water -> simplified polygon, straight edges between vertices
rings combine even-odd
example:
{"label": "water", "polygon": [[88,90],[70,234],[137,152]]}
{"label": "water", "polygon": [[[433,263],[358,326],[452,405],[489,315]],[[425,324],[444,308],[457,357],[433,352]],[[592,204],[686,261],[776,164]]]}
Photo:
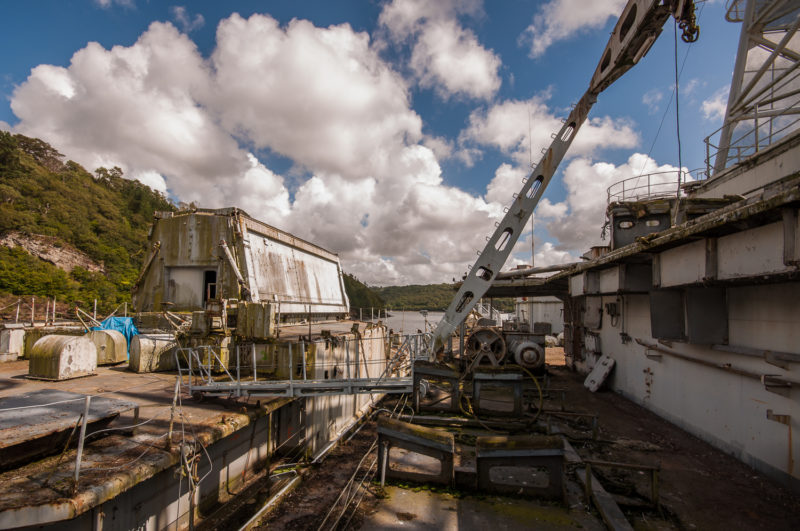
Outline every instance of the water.
{"label": "water", "polygon": [[401,311],[401,310],[389,311],[389,317],[382,319],[385,325],[397,333],[413,334],[419,330],[426,331],[426,319],[427,321],[427,331],[433,331],[446,312],[438,311],[431,311],[427,312],[427,317],[423,316],[420,311],[412,310]]}

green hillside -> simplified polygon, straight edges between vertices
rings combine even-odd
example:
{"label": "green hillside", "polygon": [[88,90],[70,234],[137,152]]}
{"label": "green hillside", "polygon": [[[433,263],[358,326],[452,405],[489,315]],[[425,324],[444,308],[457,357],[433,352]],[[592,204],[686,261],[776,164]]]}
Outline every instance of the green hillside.
{"label": "green hillside", "polygon": [[69,273],[50,263],[35,257],[19,247],[0,246],[0,292],[7,294],[57,297],[60,301],[88,305],[96,298],[101,309],[107,311],[130,299],[130,289],[138,274],[145,252],[147,233],[155,210],[175,210],[174,206],[161,194],[139,182],[123,178],[121,170],[100,168],[93,175],[71,160],[63,163],[63,155],[41,140],[0,131],[0,237],[12,233],[45,240],[55,247],[72,247],[83,253],[102,269],[91,273],[86,267],[76,267]]}
{"label": "green hillside", "polygon": [[[445,311],[455,296],[458,286],[454,284],[430,284],[424,285],[394,286],[373,288],[385,301],[387,308],[395,310],[422,310]],[[492,300],[494,307],[510,313],[515,308],[513,299],[504,298]]]}
{"label": "green hillside", "polygon": [[372,288],[361,282],[354,276],[344,272],[344,283],[350,306],[352,312],[356,315],[359,308],[366,309],[373,308],[376,310],[383,310],[386,306],[384,299]]}
{"label": "green hillside", "polygon": [[456,292],[454,285],[450,284],[432,284],[426,285],[393,286],[374,288],[381,297],[385,300],[388,307],[397,310],[401,309],[412,310],[445,310],[452,300]]}

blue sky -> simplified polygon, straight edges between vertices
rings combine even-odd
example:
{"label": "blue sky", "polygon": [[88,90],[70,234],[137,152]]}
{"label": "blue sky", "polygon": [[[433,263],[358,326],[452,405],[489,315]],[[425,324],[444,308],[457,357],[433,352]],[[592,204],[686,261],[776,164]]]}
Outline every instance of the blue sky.
{"label": "blue sky", "polygon": [[[177,200],[215,207],[237,204],[254,216],[339,252],[345,268],[373,285],[444,281],[461,275],[528,171],[529,150],[535,160],[571,104],[584,93],[624,0],[595,0],[421,2],[416,0],[328,2],[191,2],[88,0],[0,4],[0,44],[7,52],[0,63],[0,127],[46,140],[91,171],[101,165],[115,165]],[[602,94],[537,211],[535,237],[538,265],[573,260],[590,245],[598,245],[608,184],[647,171],[678,167],[675,112],[673,95],[675,42],[671,20],[646,58]],[[680,97],[683,166],[692,169],[704,166],[703,138],[720,127],[740,26],[725,21],[722,1],[699,3],[700,40],[692,46],[679,41]],[[518,245],[512,263],[530,263],[530,233]]]}

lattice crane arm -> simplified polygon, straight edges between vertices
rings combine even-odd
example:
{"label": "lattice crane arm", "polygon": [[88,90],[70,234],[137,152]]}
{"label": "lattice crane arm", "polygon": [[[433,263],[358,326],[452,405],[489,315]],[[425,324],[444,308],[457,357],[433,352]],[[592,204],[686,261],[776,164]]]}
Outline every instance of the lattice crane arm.
{"label": "lattice crane arm", "polygon": [[449,339],[490,287],[525,228],[527,222],[594,103],[598,95],[638,62],[648,51],[662,30],[664,24],[670,15],[676,18],[684,31],[683,40],[689,42],[696,40],[699,30],[695,24],[693,0],[629,0],[611,36],[587,90],[572,110],[561,129],[554,135],[552,143],[524,183],[465,279],[434,332],[431,356],[449,347]]}

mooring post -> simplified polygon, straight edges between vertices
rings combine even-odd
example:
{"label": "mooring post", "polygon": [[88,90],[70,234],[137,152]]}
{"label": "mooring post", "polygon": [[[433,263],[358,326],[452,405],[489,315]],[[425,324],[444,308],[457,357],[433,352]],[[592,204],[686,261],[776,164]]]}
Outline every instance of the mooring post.
{"label": "mooring post", "polygon": [[96,320],[97,318],[97,300],[95,297],[94,302],[93,318]]}
{"label": "mooring post", "polygon": [[35,326],[35,297],[32,297],[31,304],[31,326]]}
{"label": "mooring post", "polygon": [[73,492],[77,491],[79,477],[86,430],[88,416],[89,412],[91,396],[87,395],[85,398],[85,408],[79,437],[74,477],[74,483]]}
{"label": "mooring post", "polygon": [[15,319],[15,323],[18,323],[19,321],[19,316],[21,304],[21,299],[18,299],[16,313]]}

